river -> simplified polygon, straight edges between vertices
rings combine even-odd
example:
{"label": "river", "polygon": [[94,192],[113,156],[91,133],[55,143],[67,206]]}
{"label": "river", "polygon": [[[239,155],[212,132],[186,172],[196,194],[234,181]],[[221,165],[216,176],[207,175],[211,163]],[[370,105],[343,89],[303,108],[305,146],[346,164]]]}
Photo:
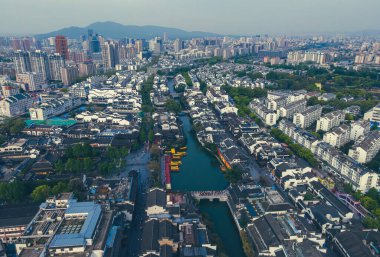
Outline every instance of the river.
{"label": "river", "polygon": [[[182,164],[180,168],[180,172],[172,172],[172,187],[173,191],[179,191],[183,192],[203,190],[224,190],[228,185],[228,183],[219,169],[219,163],[210,153],[203,149],[197,140],[191,127],[190,117],[186,116],[180,116],[184,132],[187,142],[187,156],[182,159]],[[226,203],[217,201],[200,201],[200,211],[211,220],[212,224],[210,228],[212,232],[218,235],[222,242],[225,253],[230,257],[245,257],[242,246],[239,233],[232,216]]]}
{"label": "river", "polygon": [[228,183],[219,169],[219,162],[209,153],[205,150],[203,148],[197,140],[191,128],[190,118],[187,116],[179,116],[182,123],[184,132],[187,142],[187,156],[182,159],[182,164],[180,168],[180,172],[171,172],[172,184],[172,189],[175,191],[190,191],[213,190],[224,190],[228,185]]}

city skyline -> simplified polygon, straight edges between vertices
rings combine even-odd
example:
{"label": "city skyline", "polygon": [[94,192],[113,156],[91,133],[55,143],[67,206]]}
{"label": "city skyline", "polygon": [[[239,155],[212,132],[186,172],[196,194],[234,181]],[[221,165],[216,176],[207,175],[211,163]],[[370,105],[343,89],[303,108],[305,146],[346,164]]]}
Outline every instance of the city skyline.
{"label": "city skyline", "polygon": [[[159,0],[152,2],[147,0],[137,1],[123,1],[119,0],[103,1],[91,1],[86,0],[79,2],[72,0],[52,3],[46,0],[34,0],[22,3],[22,9],[19,1],[3,0],[2,6],[8,11],[0,17],[0,34],[5,35],[37,34],[49,32],[66,27],[75,26],[83,27],[98,21],[112,21],[127,25],[155,25],[183,29],[189,31],[201,31],[232,35],[247,35],[267,33],[272,34],[288,34],[327,33],[345,33],[366,30],[376,30],[380,20],[376,12],[380,7],[380,2],[373,0],[364,0],[359,3],[354,0],[322,0],[317,3],[309,1],[291,0],[286,2],[277,0],[262,2],[255,0],[239,0],[238,2],[209,0],[205,3],[199,0],[191,1],[184,1],[179,4],[172,0]],[[89,6],[91,6],[91,13],[84,12]],[[354,19],[360,15],[361,19]]]}

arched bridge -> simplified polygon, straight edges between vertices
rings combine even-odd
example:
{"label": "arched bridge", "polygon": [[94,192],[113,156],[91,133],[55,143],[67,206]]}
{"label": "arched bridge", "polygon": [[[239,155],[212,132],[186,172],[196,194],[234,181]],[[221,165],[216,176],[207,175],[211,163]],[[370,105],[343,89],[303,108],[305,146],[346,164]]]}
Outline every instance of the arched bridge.
{"label": "arched bridge", "polygon": [[228,199],[228,194],[227,190],[221,190],[219,191],[195,191],[191,192],[192,197],[198,200],[207,199],[211,201],[215,199],[222,201],[227,201]]}

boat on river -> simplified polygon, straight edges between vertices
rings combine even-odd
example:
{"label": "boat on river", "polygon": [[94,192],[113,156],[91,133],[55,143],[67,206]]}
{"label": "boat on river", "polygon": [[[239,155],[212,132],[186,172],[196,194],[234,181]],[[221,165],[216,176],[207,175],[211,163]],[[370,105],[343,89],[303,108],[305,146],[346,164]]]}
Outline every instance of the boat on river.
{"label": "boat on river", "polygon": [[174,172],[172,171],[177,172],[179,171],[179,166],[170,166],[171,171]]}

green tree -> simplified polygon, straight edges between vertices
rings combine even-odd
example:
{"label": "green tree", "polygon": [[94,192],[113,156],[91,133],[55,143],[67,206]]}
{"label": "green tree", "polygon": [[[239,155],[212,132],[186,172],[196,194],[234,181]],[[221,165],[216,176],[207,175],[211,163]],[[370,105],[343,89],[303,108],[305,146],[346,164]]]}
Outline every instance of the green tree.
{"label": "green tree", "polygon": [[84,171],[88,172],[92,170],[91,169],[93,168],[93,162],[91,158],[84,158],[83,163],[83,167]]}
{"label": "green tree", "polygon": [[181,107],[179,103],[173,99],[168,99],[170,100],[167,100],[165,104],[165,108],[170,112],[173,112],[177,114],[181,111]]}
{"label": "green tree", "polygon": [[320,103],[320,102],[317,97],[314,96],[314,97],[309,98],[307,101],[307,105],[310,106],[316,105]]}
{"label": "green tree", "polygon": [[54,196],[55,195],[68,191],[68,186],[67,184],[63,182],[59,182],[59,183],[52,187],[51,192]]}
{"label": "green tree", "polygon": [[372,211],[378,208],[379,206],[378,202],[374,199],[372,199],[372,198],[368,196],[365,196],[361,198],[360,201],[363,206],[364,207],[369,210]]}
{"label": "green tree", "polygon": [[36,202],[41,202],[45,201],[46,198],[50,195],[51,191],[50,187],[47,185],[42,185],[37,187],[33,190],[33,191],[31,195],[32,199]]}
{"label": "green tree", "polygon": [[153,130],[149,130],[148,136],[148,140],[152,143],[154,140],[154,134]]}
{"label": "green tree", "polygon": [[354,115],[350,114],[351,113],[346,113],[345,116],[345,120],[350,121],[351,121],[355,119]]}
{"label": "green tree", "polygon": [[145,143],[147,139],[147,138],[146,134],[145,129],[141,128],[140,130],[139,139],[140,143]]}
{"label": "green tree", "polygon": [[379,229],[380,228],[380,224],[378,220],[367,216],[363,220],[363,225],[367,228],[375,229]]}
{"label": "green tree", "polygon": [[344,183],[343,186],[343,188],[345,193],[352,194],[354,191],[352,184],[348,183]]}

